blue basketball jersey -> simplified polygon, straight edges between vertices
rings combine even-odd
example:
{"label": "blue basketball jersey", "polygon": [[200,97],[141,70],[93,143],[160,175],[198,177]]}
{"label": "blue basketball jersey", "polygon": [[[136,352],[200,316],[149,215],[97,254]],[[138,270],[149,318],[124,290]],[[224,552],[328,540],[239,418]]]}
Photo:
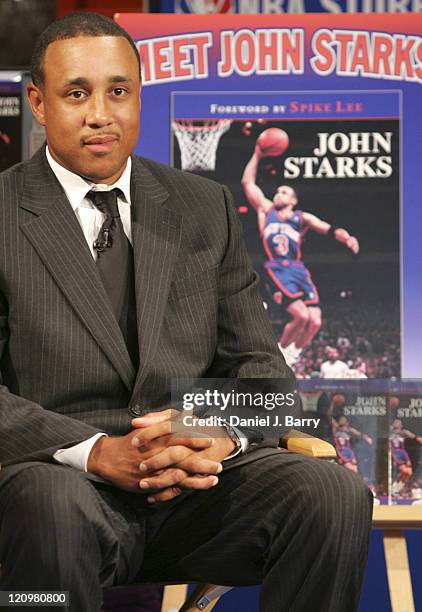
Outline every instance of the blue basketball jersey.
{"label": "blue basketball jersey", "polygon": [[393,449],[405,449],[405,444],[406,436],[400,431],[395,431],[393,430],[390,434],[390,439]]}
{"label": "blue basketball jersey", "polygon": [[339,426],[336,430],[334,434],[335,441],[337,445],[342,447],[345,446],[349,446],[350,444],[351,437],[349,432],[349,428],[346,426]]}
{"label": "blue basketball jersey", "polygon": [[280,220],[275,209],[273,207],[267,214],[263,234],[263,242],[265,250],[270,260],[285,259],[292,259],[297,260],[301,258],[302,222],[302,211],[295,211],[290,219],[284,220]]}

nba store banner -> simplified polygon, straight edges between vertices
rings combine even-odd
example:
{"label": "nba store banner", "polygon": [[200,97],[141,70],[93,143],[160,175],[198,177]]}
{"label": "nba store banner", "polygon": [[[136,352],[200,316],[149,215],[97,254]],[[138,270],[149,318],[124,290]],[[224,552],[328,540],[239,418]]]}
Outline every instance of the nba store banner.
{"label": "nba store banner", "polygon": [[203,14],[228,13],[251,14],[259,13],[268,14],[330,13],[393,13],[420,12],[422,8],[422,0],[160,0],[160,13],[184,13]]}

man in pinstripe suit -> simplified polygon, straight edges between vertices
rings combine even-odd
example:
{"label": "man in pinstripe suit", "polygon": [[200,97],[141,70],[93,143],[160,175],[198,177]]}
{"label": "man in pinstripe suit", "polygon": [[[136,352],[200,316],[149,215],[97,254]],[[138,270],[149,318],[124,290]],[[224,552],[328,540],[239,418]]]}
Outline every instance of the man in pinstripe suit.
{"label": "man in pinstripe suit", "polygon": [[[2,385],[0,389],[0,587],[4,590],[70,590],[70,610],[92,612],[101,608],[101,587],[133,581],[200,580],[235,585],[262,583],[261,608],[266,612],[318,610],[326,612],[356,610],[366,560],[371,508],[370,493],[354,474],[336,467],[277,450],[278,433],[220,431],[220,435],[200,440],[176,439],[170,434],[169,388],[172,377],[284,378],[291,375],[279,352],[256,289],[257,280],[246,254],[236,213],[227,190],[212,182],[130,155],[139,131],[139,58],[127,33],[105,18],[88,14],[71,16],[48,27],[34,51],[33,82],[27,91],[35,118],[46,127],[47,145],[30,160],[0,175],[0,336]],[[132,354],[98,270],[93,242],[104,220],[103,213],[92,205],[90,192],[115,189],[122,230],[133,248],[133,279],[136,298],[137,355]]]}

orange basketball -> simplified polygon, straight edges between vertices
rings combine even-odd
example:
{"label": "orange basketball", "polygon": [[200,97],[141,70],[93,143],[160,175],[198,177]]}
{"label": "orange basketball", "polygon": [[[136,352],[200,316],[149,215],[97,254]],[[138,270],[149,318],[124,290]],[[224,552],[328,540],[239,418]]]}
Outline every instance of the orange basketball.
{"label": "orange basketball", "polygon": [[289,138],[287,134],[284,130],[277,128],[268,128],[260,134],[257,140],[257,143],[264,157],[275,157],[280,155],[289,147]]}
{"label": "orange basketball", "polygon": [[395,396],[391,396],[389,399],[389,408],[394,410],[398,408],[400,406],[400,402],[399,398]]}
{"label": "orange basketball", "polygon": [[335,394],[332,398],[332,400],[333,406],[338,407],[339,407],[343,406],[346,402],[344,395],[340,394]]}

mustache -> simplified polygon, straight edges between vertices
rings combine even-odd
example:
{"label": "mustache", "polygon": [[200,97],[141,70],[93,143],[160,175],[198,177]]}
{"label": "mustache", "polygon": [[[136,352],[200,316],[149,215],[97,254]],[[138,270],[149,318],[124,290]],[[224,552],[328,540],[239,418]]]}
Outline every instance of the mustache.
{"label": "mustache", "polygon": [[87,135],[81,139],[83,143],[88,143],[96,139],[100,139],[109,138],[117,139],[121,136],[118,132],[114,131],[101,131],[93,133]]}

